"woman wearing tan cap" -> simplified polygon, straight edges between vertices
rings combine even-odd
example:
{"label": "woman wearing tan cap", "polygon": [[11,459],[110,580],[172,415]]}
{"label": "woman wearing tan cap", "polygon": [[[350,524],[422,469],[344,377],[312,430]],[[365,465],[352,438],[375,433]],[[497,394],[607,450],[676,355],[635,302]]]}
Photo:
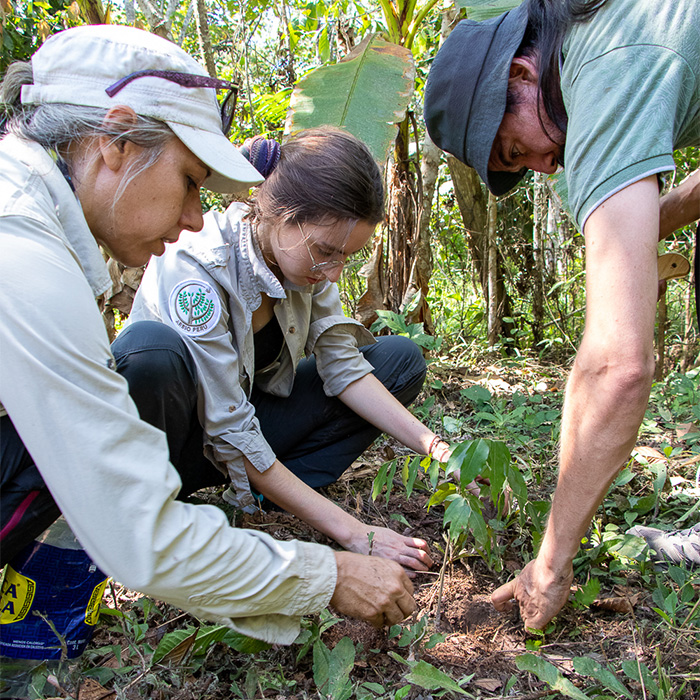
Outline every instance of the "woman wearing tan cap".
{"label": "woman wearing tan cap", "polygon": [[[123,378],[118,374],[95,298],[109,289],[110,281],[98,243],[126,265],[143,265],[184,230],[196,232],[203,226],[198,190],[203,186],[225,193],[245,189],[262,179],[224,136],[232,117],[236,89],[228,82],[211,79],[193,59],[169,41],[129,27],[91,26],[68,30],[48,39],[28,64],[9,68],[2,86],[6,135],[0,142],[0,369],[2,500],[1,540],[3,564],[62,513],[84,548],[102,570],[133,588],[267,641],[289,643],[297,636],[301,615],[317,612],[331,601],[341,612],[379,625],[397,622],[415,609],[410,581],[398,563],[300,542],[278,542],[263,533],[230,528],[222,511],[212,506],[195,506],[176,500],[182,481],[169,460],[165,434],[141,420]],[[220,108],[215,96],[217,88],[229,91]]]}

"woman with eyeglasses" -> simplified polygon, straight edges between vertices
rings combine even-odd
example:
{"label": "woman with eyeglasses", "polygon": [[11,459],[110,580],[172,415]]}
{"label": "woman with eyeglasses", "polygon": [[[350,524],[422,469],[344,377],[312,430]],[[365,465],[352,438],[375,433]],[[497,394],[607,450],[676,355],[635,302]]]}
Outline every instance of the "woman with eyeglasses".
{"label": "woman with eyeglasses", "polygon": [[[170,443],[175,464],[180,456],[206,451],[193,482],[231,483],[223,498],[241,507],[255,507],[255,493],[297,516],[351,551],[393,559],[412,572],[427,570],[432,563],[425,540],[404,536],[388,528],[363,524],[315,490],[335,482],[383,431],[417,452],[445,458],[449,447],[405,408],[420,392],[425,376],[425,363],[418,347],[407,338],[395,336],[375,338],[359,323],[343,315],[337,281],[348,258],[366,246],[384,215],[382,177],[366,146],[346,132],[329,127],[302,132],[281,145],[258,137],[243,149],[267,177],[248,204],[234,203],[223,213],[208,212],[201,236],[184,231],[178,242],[149,264],[134,302],[129,324],[113,344],[115,356],[135,394],[143,395],[142,415],[152,416],[178,444]],[[176,407],[171,395],[185,396],[189,385],[191,401]],[[168,346],[174,329],[178,341]]]}
{"label": "woman with eyeglasses", "polygon": [[197,239],[203,223],[199,194],[201,186],[223,193],[245,190],[263,178],[225,137],[232,117],[232,92],[219,108],[215,90],[233,90],[232,84],[210,78],[190,56],[169,41],[131,27],[87,26],[64,31],[48,39],[28,63],[10,66],[1,87],[4,137],[0,141],[0,460],[1,471],[0,550],[4,566],[62,513],[84,548],[105,573],[136,589],[208,619],[224,622],[247,634],[273,642],[289,643],[297,636],[301,615],[318,612],[330,602],[343,614],[363,618],[378,626],[397,622],[415,609],[410,581],[397,563],[299,542],[278,542],[265,534],[231,528],[220,508],[183,503],[189,488],[170,462],[166,436],[141,418],[123,377],[118,374],[96,299],[111,287],[101,248],[126,265],[141,266],[185,232]]}

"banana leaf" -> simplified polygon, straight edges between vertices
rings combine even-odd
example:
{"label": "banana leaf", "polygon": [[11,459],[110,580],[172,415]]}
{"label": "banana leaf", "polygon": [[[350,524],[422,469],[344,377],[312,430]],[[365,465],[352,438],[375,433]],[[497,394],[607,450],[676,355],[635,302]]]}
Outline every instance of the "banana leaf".
{"label": "banana leaf", "polygon": [[408,105],[414,92],[415,68],[411,51],[396,44],[384,41],[373,35],[367,38],[337,64],[316,69],[300,80],[293,92],[285,132],[288,136],[303,129],[325,125],[342,127],[366,143],[378,163],[384,165],[397,134],[396,124],[404,119]]}
{"label": "banana leaf", "polygon": [[455,5],[467,11],[467,18],[476,21],[481,21],[498,16],[516,7],[521,4],[521,0],[455,0]]}

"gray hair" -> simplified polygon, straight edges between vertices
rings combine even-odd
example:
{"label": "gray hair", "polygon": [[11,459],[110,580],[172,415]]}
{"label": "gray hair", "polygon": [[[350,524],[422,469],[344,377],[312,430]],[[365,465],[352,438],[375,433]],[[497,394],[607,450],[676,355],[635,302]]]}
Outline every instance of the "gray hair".
{"label": "gray hair", "polygon": [[128,127],[113,120],[104,122],[108,110],[65,103],[26,105],[21,104],[21,87],[33,83],[31,63],[15,62],[9,66],[0,87],[0,104],[7,120],[5,131],[38,143],[49,151],[54,151],[66,161],[68,168],[72,171],[70,146],[90,138],[106,136],[113,142],[127,140],[143,148],[143,153],[130,167],[115,194],[115,203],[134,178],[154,164],[169,141],[176,137],[166,123],[152,118],[138,115],[135,123]]}

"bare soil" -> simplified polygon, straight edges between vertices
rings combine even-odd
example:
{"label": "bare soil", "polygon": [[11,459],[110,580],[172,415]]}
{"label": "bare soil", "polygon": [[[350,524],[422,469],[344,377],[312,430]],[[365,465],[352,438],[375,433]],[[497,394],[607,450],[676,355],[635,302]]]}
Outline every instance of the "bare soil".
{"label": "bare soil", "polygon": [[[696,626],[670,628],[653,609],[649,580],[632,571],[621,585],[619,577],[604,577],[599,599],[615,598],[619,601],[609,606],[574,609],[569,603],[557,618],[555,627],[543,638],[534,637],[523,630],[517,610],[503,615],[490,606],[490,593],[524,565],[523,557],[532,555],[526,546],[507,543],[503,572],[490,571],[482,559],[470,552],[446,562],[441,508],[426,509],[428,491],[415,491],[409,500],[398,486],[389,499],[371,500],[372,480],[380,464],[404,449],[390,441],[382,441],[371,449],[326,494],[360,519],[430,540],[436,563],[432,571],[414,578],[417,611],[407,625],[424,615],[429,616],[429,634],[442,633],[444,640],[428,649],[424,644],[400,647],[397,640],[358,621],[344,620],[327,629],[321,639],[331,649],[342,637],[350,637],[358,648],[351,678],[356,688],[367,681],[385,687],[387,699],[406,684],[407,666],[396,661],[391,652],[409,660],[422,659],[458,680],[472,676],[464,686],[471,697],[535,699],[560,696],[532,674],[517,670],[515,658],[535,648],[579,687],[591,689],[593,682],[574,673],[572,659],[586,655],[613,666],[626,659],[637,659],[655,672],[659,667],[670,677],[672,692],[662,697],[700,700],[700,635]],[[232,682],[246,698],[320,698],[313,680],[312,652],[297,661],[300,646],[275,647],[251,657],[217,643],[210,649],[203,665],[191,674],[185,667],[151,669],[139,656],[144,642],[135,643],[111,621],[100,628],[92,646],[90,669],[136,665],[130,675],[101,684],[82,675],[79,700],[144,697],[179,700],[239,697],[231,688]],[[547,368],[544,378],[540,368],[524,365],[514,368],[487,368],[479,375],[468,377],[461,369],[433,368],[432,377],[442,380],[441,388],[432,392],[445,413],[468,420],[458,390],[477,380],[495,393],[508,394],[518,387],[528,392],[536,382],[545,383],[544,392],[561,391],[564,373]],[[279,539],[299,538],[336,546],[287,513],[271,512],[236,517],[237,526],[261,529]],[[166,632],[197,621],[159,602],[162,618],[151,617],[146,639],[153,648]],[[541,467],[541,482],[530,486],[533,497],[547,499],[553,489],[555,454]],[[105,598],[106,605],[132,611],[139,596],[115,584]],[[655,698],[650,690],[620,675],[635,698]],[[440,693],[413,686],[406,697],[419,700],[438,697]],[[221,504],[217,491],[200,494],[207,501]],[[391,517],[399,513],[411,526],[407,527]],[[664,438],[678,444],[675,436],[665,434]],[[122,649],[119,662],[113,647]]]}

